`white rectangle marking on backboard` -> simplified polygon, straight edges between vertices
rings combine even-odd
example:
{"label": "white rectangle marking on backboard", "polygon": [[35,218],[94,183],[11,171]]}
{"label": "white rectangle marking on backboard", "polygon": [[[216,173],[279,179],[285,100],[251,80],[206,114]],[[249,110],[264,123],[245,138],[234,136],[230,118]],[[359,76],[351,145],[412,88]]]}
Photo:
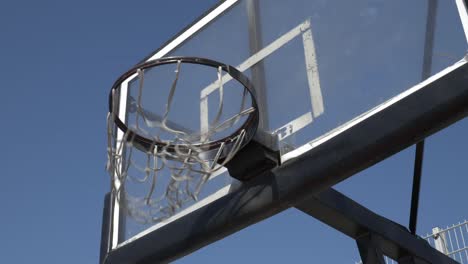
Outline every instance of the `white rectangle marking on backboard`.
{"label": "white rectangle marking on backboard", "polygon": [[[311,21],[307,20],[302,23],[294,28],[271,43],[250,57],[241,64],[237,66],[237,69],[242,72],[250,68],[260,61],[264,59],[283,46],[291,41],[291,40],[307,31],[310,27],[310,22]],[[200,122],[201,132],[207,132],[209,128],[208,103],[207,98],[211,93],[218,89],[219,85],[219,81],[214,81],[214,82],[202,90],[200,96],[201,101],[200,104]],[[232,78],[229,74],[225,74],[222,78],[222,84],[229,82]],[[314,53],[313,44],[311,49],[310,43],[307,43],[308,46],[304,48],[307,52],[307,54]],[[313,73],[307,74],[311,76],[310,78],[318,78],[317,73]],[[318,87],[320,95],[321,96],[320,87]],[[317,112],[320,108],[320,104],[319,104]],[[314,86],[314,90],[316,90],[316,86]],[[319,101],[321,101],[321,97],[320,97]],[[323,109],[323,102],[322,107]]]}
{"label": "white rectangle marking on backboard", "polygon": [[[257,63],[264,59],[283,46],[302,33],[310,27],[310,22],[307,20],[268,45],[264,48],[250,57],[242,63],[236,67],[239,71],[243,72],[253,66]],[[214,91],[219,87],[219,82],[215,81],[201,91],[200,98],[206,97]],[[227,74],[222,77],[223,84],[233,79]]]}
{"label": "white rectangle marking on backboard", "polygon": [[209,130],[209,122],[208,103],[208,97],[202,97],[200,103],[200,130],[201,140],[203,143],[206,139],[207,141],[207,134]]}
{"label": "white rectangle marking on backboard", "polygon": [[277,129],[274,133],[277,134],[278,140],[280,141],[290,136],[306,126],[313,122],[312,112],[308,112],[285,125]]}
{"label": "white rectangle marking on backboard", "polygon": [[162,49],[149,58],[147,61],[156,59],[160,58],[164,56],[182,43],[190,37],[200,30],[206,25],[216,18],[222,13],[240,0],[226,0],[226,1],[209,13],[204,17],[177,37]]}
{"label": "white rectangle marking on backboard", "polygon": [[[264,59],[288,43],[295,38],[302,34],[303,40],[306,68],[306,72],[309,86],[313,115],[316,117],[320,115],[324,112],[323,100],[320,86],[315,48],[311,28],[311,24],[309,20],[306,20],[265,47],[247,59],[242,63],[236,67],[239,71],[243,72]],[[203,89],[200,94],[200,125],[202,134],[207,132],[209,128],[208,101],[208,96],[213,92],[219,88],[219,81],[215,81]],[[314,117],[305,115],[290,122],[276,131],[289,127],[294,130],[293,134],[312,122],[313,118]],[[232,80],[232,78],[229,74],[225,74],[222,78],[222,84],[226,83]],[[280,140],[285,138],[292,134],[288,134],[280,139]]]}
{"label": "white rectangle marking on backboard", "polygon": [[308,19],[301,24],[297,26],[262,49],[238,66],[238,69],[242,72],[251,67],[260,61],[264,59],[283,46],[288,43],[293,39],[298,36],[304,31],[310,28],[310,23]]}
{"label": "white rectangle marking on backboard", "polygon": [[342,125],[323,135],[286,154],[281,157],[281,162],[285,162],[292,159],[300,156],[306,152],[324,143],[356,125],[374,115],[380,112],[401,100],[418,91],[424,88],[429,84],[451,72],[460,67],[467,64],[467,59],[465,58],[451,66],[448,67],[436,74],[432,76],[420,83],[414,86],[381,104],[366,112],[362,114]]}
{"label": "white rectangle marking on backboard", "polygon": [[310,28],[302,34],[305,57],[306,70],[311,100],[313,115],[315,118],[321,115],[324,111],[324,107],[319,77],[318,67],[315,49],[315,45],[313,39],[312,31]]}
{"label": "white rectangle marking on backboard", "polygon": [[217,177],[221,175],[226,172],[227,172],[227,168],[226,167],[222,167],[220,168],[214,172],[210,174],[210,176],[208,180],[212,180]]}

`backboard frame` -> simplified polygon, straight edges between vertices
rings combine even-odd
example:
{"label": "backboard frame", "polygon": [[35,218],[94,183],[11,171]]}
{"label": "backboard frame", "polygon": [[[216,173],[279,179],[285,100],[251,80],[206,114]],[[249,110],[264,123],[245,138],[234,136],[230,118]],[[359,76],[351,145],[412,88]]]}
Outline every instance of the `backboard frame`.
{"label": "backboard frame", "polygon": [[[465,58],[453,66],[449,67],[398,96],[347,123],[339,129],[299,148],[285,157],[285,164],[230,193],[226,192],[223,196],[177,218],[169,225],[164,225],[156,230],[150,230],[142,236],[118,246],[112,233],[118,232],[115,222],[104,228],[109,232],[103,232],[103,238],[108,237],[111,242],[102,255],[102,263],[148,263],[172,261],[239,230],[282,211],[292,206],[302,207],[303,211],[307,210],[307,202],[314,198],[324,205],[328,200],[316,194],[334,192],[327,190],[335,184],[411,145],[467,116],[468,112],[468,89],[465,84],[464,78],[468,73],[467,59]],[[237,3],[240,0],[226,0],[219,3],[200,17],[199,21],[189,26],[143,61],[163,56],[182,42],[195,32]],[[433,252],[430,248],[422,248],[418,241],[405,243],[389,239],[398,248],[397,253],[385,252],[388,256],[398,259],[403,249],[427,261],[430,256],[440,259],[440,263],[453,263],[444,256]],[[338,154],[341,160],[347,163],[337,171],[332,169],[336,161],[327,159],[327,153],[334,150],[345,138],[363,134],[368,136],[356,139],[350,149]],[[371,222],[366,228],[382,235],[387,228],[394,230],[395,224],[387,219],[373,230],[371,224],[381,220],[380,216],[367,216]],[[468,17],[466,11],[466,0],[456,0],[457,6],[468,41]],[[210,218],[212,222],[206,227],[197,227],[189,233],[182,227],[196,220],[201,220],[201,216]],[[234,214],[218,215],[216,219],[209,217],[226,209],[235,207],[236,201],[248,201],[242,210]],[[405,116],[404,121],[381,123],[381,119],[393,121],[390,116]],[[172,238],[162,244],[155,244],[165,234],[171,234]],[[112,202],[106,201],[105,212],[115,210]],[[329,199],[346,199],[337,194],[330,194]],[[377,136],[371,128],[384,126]],[[444,90],[444,97],[438,97],[444,87],[453,87],[449,90]],[[326,220],[322,220],[342,232],[347,233]],[[227,228],[222,228],[227,222],[236,224]],[[319,164],[312,164],[312,160],[320,160]],[[355,152],[363,153],[361,157],[356,157]],[[342,221],[350,221],[351,217],[346,218]],[[313,215],[319,219],[321,215]]]}

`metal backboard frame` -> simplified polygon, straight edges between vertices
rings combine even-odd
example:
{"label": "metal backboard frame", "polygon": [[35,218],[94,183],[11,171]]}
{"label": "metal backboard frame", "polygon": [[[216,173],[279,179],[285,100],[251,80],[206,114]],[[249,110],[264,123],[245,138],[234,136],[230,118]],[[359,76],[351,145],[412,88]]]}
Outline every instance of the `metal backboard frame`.
{"label": "metal backboard frame", "polygon": [[[154,225],[130,239],[121,242],[119,236],[122,232],[121,213],[111,194],[107,196],[103,219],[112,219],[103,223],[102,263],[144,263],[167,262],[176,259],[252,224],[294,206],[354,238],[359,238],[351,229],[345,231],[346,221],[350,221],[373,234],[378,234],[378,243],[386,255],[395,259],[405,258],[408,252],[431,263],[452,263],[442,255],[420,244],[407,231],[396,228],[394,223],[368,211],[348,198],[332,190],[325,191],[337,183],[436,132],[467,116],[468,110],[468,88],[464,77],[468,74],[467,59],[462,60],[332,130],[297,148],[282,155],[283,165],[235,189],[228,185],[219,190],[165,222]],[[242,70],[250,68],[296,37],[302,38],[305,53],[313,53],[305,58],[315,58],[310,22],[307,19],[262,49],[254,47],[254,54],[237,67]],[[166,55],[239,1],[223,1],[145,60],[155,59]],[[323,102],[320,96],[311,96],[311,111],[275,131],[295,131],[323,113]],[[320,94],[318,71],[306,70],[311,94]],[[463,27],[466,34],[468,26],[465,1],[456,0]],[[348,201],[351,210],[343,212],[344,208],[332,208],[335,200]],[[127,95],[124,87],[121,94],[120,113],[124,113],[127,105]],[[341,221],[332,220],[334,213],[366,220],[361,222],[344,216]],[[258,139],[271,147],[275,147],[266,136]],[[190,224],[207,220],[208,225],[200,226]],[[312,69],[317,62],[306,62],[307,69]],[[279,139],[286,138],[291,134],[280,134]],[[204,98],[213,90],[208,87]],[[253,80],[261,86],[262,80]],[[379,133],[375,133],[374,127],[379,127]],[[227,222],[236,224],[224,227]],[[347,145],[346,149],[340,148],[343,144]],[[430,262],[437,258],[440,262]],[[400,236],[406,236],[403,242]]]}

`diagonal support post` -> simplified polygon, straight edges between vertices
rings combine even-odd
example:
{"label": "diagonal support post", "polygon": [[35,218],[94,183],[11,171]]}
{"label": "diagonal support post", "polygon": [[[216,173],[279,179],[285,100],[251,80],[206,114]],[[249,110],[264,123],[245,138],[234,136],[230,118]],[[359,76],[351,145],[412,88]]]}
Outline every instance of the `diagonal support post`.
{"label": "diagonal support post", "polygon": [[356,241],[361,258],[363,264],[385,264],[384,257],[383,253],[378,244],[375,234],[371,233],[367,233],[355,239]]}
{"label": "diagonal support post", "polygon": [[408,261],[416,259],[423,262],[406,262],[411,263],[455,264],[457,262],[432,247],[423,239],[410,233],[406,228],[392,221],[377,214],[335,190],[331,188],[313,196],[311,196],[296,204],[296,208],[330,226],[357,241],[358,247],[364,262],[362,263],[380,263],[382,254],[396,260],[404,259],[406,256],[412,256],[406,260]]}

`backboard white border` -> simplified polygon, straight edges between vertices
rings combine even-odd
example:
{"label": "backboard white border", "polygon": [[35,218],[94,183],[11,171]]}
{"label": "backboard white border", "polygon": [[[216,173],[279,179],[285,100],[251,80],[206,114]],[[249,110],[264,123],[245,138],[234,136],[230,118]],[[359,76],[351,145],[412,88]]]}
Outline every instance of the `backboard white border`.
{"label": "backboard white border", "polygon": [[194,24],[189,28],[169,43],[163,48],[147,59],[147,61],[157,59],[163,57],[190,37],[206,25],[240,0],[227,0],[213,10],[200,20]]}

